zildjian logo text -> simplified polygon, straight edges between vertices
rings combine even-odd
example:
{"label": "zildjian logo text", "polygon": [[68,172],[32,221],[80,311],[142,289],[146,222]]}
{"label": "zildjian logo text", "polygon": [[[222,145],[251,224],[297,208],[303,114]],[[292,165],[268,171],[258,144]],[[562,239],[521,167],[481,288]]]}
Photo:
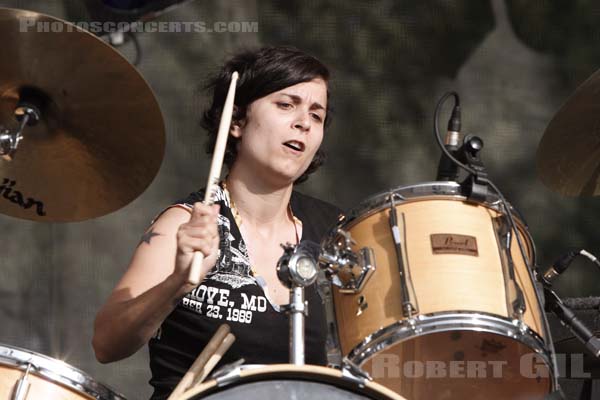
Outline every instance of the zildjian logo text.
{"label": "zildjian logo text", "polygon": [[19,206],[24,209],[28,209],[35,205],[36,213],[40,216],[45,216],[44,203],[33,198],[29,196],[26,200],[22,193],[14,188],[16,181],[5,178],[0,186],[0,193],[3,198]]}

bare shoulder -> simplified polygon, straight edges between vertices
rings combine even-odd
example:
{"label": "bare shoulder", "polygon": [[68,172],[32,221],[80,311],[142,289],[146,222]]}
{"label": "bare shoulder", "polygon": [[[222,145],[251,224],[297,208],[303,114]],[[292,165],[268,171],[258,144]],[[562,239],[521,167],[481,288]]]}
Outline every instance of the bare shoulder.
{"label": "bare shoulder", "polygon": [[172,206],[164,211],[155,219],[151,225],[142,235],[137,247],[136,253],[151,250],[150,247],[158,242],[168,241],[177,231],[180,225],[189,221],[190,217],[191,209],[181,206]]}
{"label": "bare shoulder", "polygon": [[150,228],[155,227],[163,227],[169,229],[178,228],[182,224],[188,221],[190,217],[192,209],[188,207],[181,205],[175,205],[170,207],[164,211],[157,217],[153,223]]}
{"label": "bare shoulder", "polygon": [[190,221],[190,210],[180,206],[175,206],[164,211],[142,235],[125,273],[113,291],[111,298],[119,301],[134,298],[165,280],[175,270],[175,258],[177,250],[177,232],[180,225]]}

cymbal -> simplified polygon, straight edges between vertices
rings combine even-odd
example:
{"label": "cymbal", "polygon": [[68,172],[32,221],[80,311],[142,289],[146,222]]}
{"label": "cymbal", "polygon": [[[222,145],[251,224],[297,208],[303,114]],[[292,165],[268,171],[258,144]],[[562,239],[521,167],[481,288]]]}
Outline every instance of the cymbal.
{"label": "cymbal", "polygon": [[0,158],[0,213],[29,220],[55,222],[80,221],[105,215],[121,208],[133,201],[148,187],[158,172],[163,159],[165,143],[164,123],[158,103],[150,87],[140,74],[122,55],[94,35],[60,19],[29,11],[0,8],[0,34],[3,58],[0,62],[0,126],[14,130],[20,126],[14,115],[15,108],[22,101],[34,103],[41,111],[41,120],[34,126],[26,126],[18,148],[10,161]]}
{"label": "cymbal", "polygon": [[536,158],[538,175],[544,184],[558,193],[569,196],[600,196],[600,69],[581,84],[555,115],[546,129],[539,145]]}

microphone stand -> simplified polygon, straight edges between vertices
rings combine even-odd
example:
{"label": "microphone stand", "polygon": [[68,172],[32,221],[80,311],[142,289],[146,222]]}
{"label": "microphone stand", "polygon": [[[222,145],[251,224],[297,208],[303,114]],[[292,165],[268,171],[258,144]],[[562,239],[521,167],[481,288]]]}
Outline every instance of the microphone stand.
{"label": "microphone stand", "polygon": [[290,291],[290,302],[285,308],[290,315],[290,345],[289,349],[290,355],[290,363],[296,365],[305,365],[305,339],[304,335],[305,331],[305,319],[308,315],[308,309],[304,294],[305,290],[304,286],[294,286]]}
{"label": "microphone stand", "polygon": [[296,365],[305,365],[305,319],[308,315],[308,305],[305,299],[305,288],[315,282],[317,277],[318,271],[317,263],[319,246],[311,242],[305,241],[297,245],[286,244],[282,245],[284,253],[279,260],[277,266],[277,275],[283,285],[290,289],[290,303],[282,308],[290,315],[290,341],[289,345],[290,363]]}
{"label": "microphone stand", "polygon": [[595,264],[600,267],[600,261],[592,254],[583,249],[579,249],[569,251],[554,262],[550,268],[543,274],[538,274],[538,280],[542,283],[545,297],[546,309],[552,312],[556,315],[563,326],[570,330],[577,339],[581,341],[590,352],[596,357],[600,358],[600,338],[596,337],[584,323],[578,319],[574,312],[566,306],[552,288],[552,281],[561,274],[567,270],[574,258],[579,255],[583,256]]}
{"label": "microphone stand", "polygon": [[[542,284],[544,293],[546,310],[554,313],[557,317],[562,325],[568,329],[595,357],[600,358],[600,338],[596,337],[593,333],[576,315],[570,308],[566,306],[552,288],[552,280],[567,270],[570,264],[577,255],[582,255],[600,267],[600,263],[597,258],[583,249],[570,251],[561,257],[543,274],[537,274],[538,280]],[[546,397],[546,400],[564,400],[564,396],[560,389]],[[596,398],[594,388],[589,399]]]}

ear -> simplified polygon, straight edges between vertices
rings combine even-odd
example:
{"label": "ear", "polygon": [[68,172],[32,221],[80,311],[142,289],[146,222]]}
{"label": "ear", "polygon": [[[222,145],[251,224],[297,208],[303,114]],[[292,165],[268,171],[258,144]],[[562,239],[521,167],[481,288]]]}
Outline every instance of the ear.
{"label": "ear", "polygon": [[242,128],[239,123],[236,123],[232,122],[229,133],[232,136],[236,138],[241,138],[242,134]]}
{"label": "ear", "polygon": [[[242,130],[243,122],[237,122],[232,120],[229,133],[232,136],[236,138],[240,138],[242,135]],[[234,105],[233,114],[235,116],[238,112],[238,106]]]}

